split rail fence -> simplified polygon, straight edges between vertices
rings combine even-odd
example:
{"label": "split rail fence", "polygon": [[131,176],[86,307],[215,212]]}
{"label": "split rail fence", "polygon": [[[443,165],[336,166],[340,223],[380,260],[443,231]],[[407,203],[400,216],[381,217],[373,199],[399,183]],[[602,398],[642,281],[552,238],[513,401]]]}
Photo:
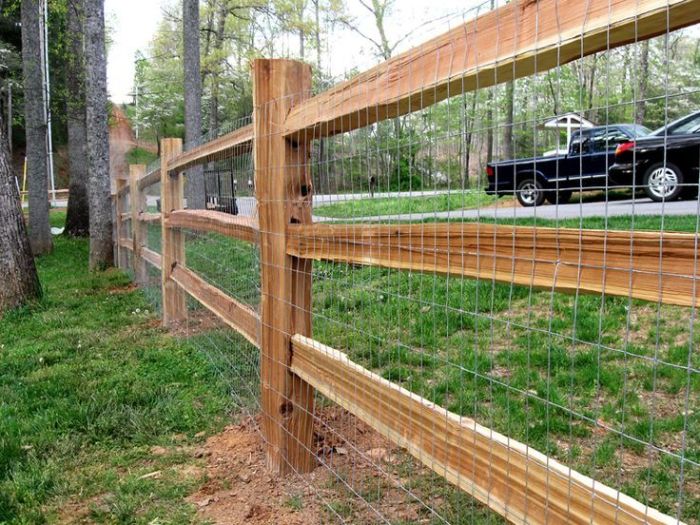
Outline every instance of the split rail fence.
{"label": "split rail fence", "polygon": [[[312,418],[315,390],[340,405],[439,474],[512,523],[670,523],[678,521],[519,442],[467,418],[454,414],[352,362],[346,354],[312,339],[312,261],[330,261],[513,283],[560,291],[582,291],[694,308],[698,302],[698,240],[695,234],[552,228],[475,223],[333,224],[312,222],[311,142],[419,110],[458,94],[541,72],[577,58],[700,22],[700,0],[541,0],[512,3],[473,20],[318,95],[311,96],[311,69],[305,64],[289,60],[255,60],[252,66],[254,93],[253,123],[183,153],[180,139],[162,140],[160,167],[149,172],[145,166],[132,166],[128,183],[123,180],[115,195],[118,259],[123,267],[126,253],[130,254],[136,281],[144,281],[148,265],[162,273],[162,313],[165,326],[187,317],[186,296],[191,296],[260,349],[263,426],[269,468],[278,473],[307,472],[316,466],[312,442]],[[261,303],[259,311],[214,287],[187,266],[182,229],[216,233],[258,246],[261,264]],[[215,211],[184,208],[184,172],[193,166],[253,152],[257,214],[253,217],[234,216]],[[147,223],[162,225],[162,255],[146,246]],[[148,211],[145,190],[160,182],[160,212]]]}

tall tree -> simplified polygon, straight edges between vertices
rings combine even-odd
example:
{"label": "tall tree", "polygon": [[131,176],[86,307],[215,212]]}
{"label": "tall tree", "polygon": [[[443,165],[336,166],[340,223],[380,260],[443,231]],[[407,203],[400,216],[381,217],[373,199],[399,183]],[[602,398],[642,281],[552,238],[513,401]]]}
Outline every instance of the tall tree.
{"label": "tall tree", "polygon": [[3,115],[0,111],[0,266],[3,272],[3,282],[0,288],[0,316],[7,310],[20,306],[25,303],[40,296],[41,290],[34,261],[28,239],[19,196],[12,171],[7,143]]}
{"label": "tall tree", "polygon": [[87,188],[88,174],[85,92],[85,70],[83,44],[84,11],[83,0],[69,0],[67,7],[67,30],[66,83],[68,91],[71,95],[66,100],[68,143],[68,155],[70,168],[69,193],[65,232],[72,236],[87,236],[89,232],[89,205]]}
{"label": "tall tree", "polygon": [[646,100],[648,93],[649,59],[649,40],[645,40],[641,45],[641,49],[639,67],[637,70],[638,88],[636,96],[637,102],[636,109],[635,122],[639,124],[644,124],[646,113]]}
{"label": "tall tree", "polygon": [[29,196],[29,233],[32,250],[35,255],[51,252],[52,242],[49,219],[48,180],[47,171],[47,128],[45,116],[45,96],[42,67],[43,61],[43,52],[41,44],[42,34],[41,18],[42,18],[41,0],[26,0],[21,3],[22,37],[22,47],[24,82],[27,168]]}
{"label": "tall tree", "polygon": [[[202,84],[200,62],[200,29],[199,0],[183,0],[183,43],[184,53],[185,147],[190,148],[198,144],[201,137],[201,110]],[[188,169],[186,195],[188,207],[200,209],[205,207],[205,192],[202,166]]]}
{"label": "tall tree", "polygon": [[112,227],[112,217],[110,187],[109,141],[108,118],[108,105],[106,85],[106,59],[104,13],[104,0],[85,0],[85,53],[86,75],[86,115],[89,168],[89,186],[88,190],[90,223],[90,247],[89,266],[91,270],[103,269],[113,264]]}

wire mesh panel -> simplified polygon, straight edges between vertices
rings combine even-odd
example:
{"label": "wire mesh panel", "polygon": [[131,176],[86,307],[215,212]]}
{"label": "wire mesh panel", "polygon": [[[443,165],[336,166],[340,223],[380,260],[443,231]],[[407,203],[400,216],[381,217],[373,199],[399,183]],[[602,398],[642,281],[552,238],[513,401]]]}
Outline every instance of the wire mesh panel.
{"label": "wire mesh panel", "polygon": [[[488,3],[470,12],[449,32],[313,97],[309,66],[289,60],[254,61],[254,116],[168,161],[166,184],[172,189],[181,172],[205,178],[206,209],[161,209],[164,231],[178,231],[184,247],[165,270],[166,278],[188,293],[187,310],[177,324],[228,381],[239,408],[257,419],[272,472],[294,474],[326,505],[328,519],[350,523],[697,523],[700,512],[700,383],[696,313],[700,167],[699,6],[698,1],[541,2]],[[158,254],[161,240],[172,242],[156,222],[149,223],[148,248]]]}

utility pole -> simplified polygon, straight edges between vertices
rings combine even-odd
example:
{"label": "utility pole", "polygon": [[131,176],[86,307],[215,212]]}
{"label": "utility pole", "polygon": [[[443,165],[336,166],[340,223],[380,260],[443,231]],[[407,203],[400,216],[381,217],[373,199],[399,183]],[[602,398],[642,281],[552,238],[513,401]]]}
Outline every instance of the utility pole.
{"label": "utility pole", "polygon": [[56,203],[55,178],[54,173],[52,135],[52,120],[50,104],[50,85],[49,64],[48,41],[48,0],[42,1],[43,19],[43,27],[40,35],[42,48],[42,75],[45,94],[44,99],[44,118],[47,128],[47,142],[46,146],[47,156],[47,168],[51,192],[51,205],[55,207]]}

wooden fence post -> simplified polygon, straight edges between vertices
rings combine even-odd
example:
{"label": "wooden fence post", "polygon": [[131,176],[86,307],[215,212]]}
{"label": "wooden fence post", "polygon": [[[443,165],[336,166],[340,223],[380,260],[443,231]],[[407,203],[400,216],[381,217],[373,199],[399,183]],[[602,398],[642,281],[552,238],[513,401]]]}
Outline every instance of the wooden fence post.
{"label": "wooden fence post", "polygon": [[281,134],[285,117],[292,106],[310,95],[311,83],[311,68],[300,62],[280,59],[272,60],[257,59],[253,64],[254,96],[254,141],[255,188],[259,212],[261,267],[261,372],[263,430],[267,445],[267,464],[275,473],[307,472],[315,468],[316,460],[312,449],[314,393],[312,387],[290,372],[292,333],[311,335],[311,262],[286,255],[287,226],[291,223],[311,223],[311,198],[312,192],[309,164],[310,140],[305,139],[292,143]]}
{"label": "wooden fence post", "polygon": [[128,265],[128,259],[127,250],[122,246],[121,241],[124,237],[125,229],[122,215],[125,211],[125,199],[123,194],[123,190],[126,186],[128,182],[123,179],[116,179],[116,202],[115,206],[116,212],[116,223],[117,261],[117,267],[121,269],[126,269]]}
{"label": "wooden fence post", "polygon": [[175,322],[183,320],[187,317],[186,298],[185,293],[171,278],[172,270],[177,263],[184,264],[185,260],[184,238],[181,230],[166,228],[165,223],[171,212],[184,207],[184,178],[181,172],[169,173],[168,166],[170,160],[182,152],[182,140],[169,138],[161,140],[161,218],[162,240],[162,303],[163,323],[167,326]]}
{"label": "wooden fence post", "polygon": [[146,166],[142,164],[130,165],[129,177],[130,189],[131,215],[131,227],[133,244],[132,257],[132,261],[136,283],[142,285],[147,283],[147,277],[146,264],[141,255],[142,248],[145,244],[144,226],[140,219],[140,213],[146,211],[147,207],[145,193],[139,189],[138,181],[146,172]]}

